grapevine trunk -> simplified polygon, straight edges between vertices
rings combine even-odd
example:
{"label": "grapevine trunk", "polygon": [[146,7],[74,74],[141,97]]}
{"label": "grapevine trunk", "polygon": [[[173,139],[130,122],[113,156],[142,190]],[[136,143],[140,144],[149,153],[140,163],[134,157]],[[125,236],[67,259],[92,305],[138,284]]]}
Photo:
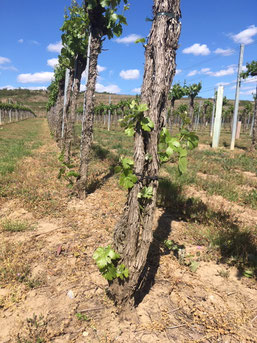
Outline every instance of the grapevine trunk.
{"label": "grapevine trunk", "polygon": [[[115,250],[119,252],[122,257],[121,261],[129,270],[129,279],[122,283],[116,279],[110,286],[110,293],[117,304],[130,306],[135,304],[135,297],[140,288],[144,278],[144,272],[147,261],[147,257],[152,239],[152,226],[156,205],[156,201],[160,163],[157,149],[160,132],[165,122],[166,108],[166,102],[172,80],[175,74],[175,58],[181,26],[179,21],[180,15],[180,0],[154,0],[153,12],[154,18],[145,51],[145,66],[141,100],[142,103],[147,105],[149,110],[145,114],[154,122],[154,129],[150,132],[145,132],[139,124],[136,128],[134,150],[134,168],[135,172],[138,177],[138,181],[129,192],[122,216],[120,221],[115,228],[113,242]],[[138,195],[143,186],[152,187],[153,191],[153,195],[151,199],[138,199]],[[172,13],[173,18],[169,17]]]}

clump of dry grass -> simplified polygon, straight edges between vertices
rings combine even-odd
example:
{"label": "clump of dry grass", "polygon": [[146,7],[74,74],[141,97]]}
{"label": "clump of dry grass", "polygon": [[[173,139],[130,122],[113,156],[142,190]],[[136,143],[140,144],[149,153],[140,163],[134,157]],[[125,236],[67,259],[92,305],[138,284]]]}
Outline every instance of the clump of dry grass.
{"label": "clump of dry grass", "polygon": [[36,229],[34,228],[36,227],[25,221],[6,219],[0,223],[0,227],[1,226],[3,231],[14,232],[22,232],[32,230]]}

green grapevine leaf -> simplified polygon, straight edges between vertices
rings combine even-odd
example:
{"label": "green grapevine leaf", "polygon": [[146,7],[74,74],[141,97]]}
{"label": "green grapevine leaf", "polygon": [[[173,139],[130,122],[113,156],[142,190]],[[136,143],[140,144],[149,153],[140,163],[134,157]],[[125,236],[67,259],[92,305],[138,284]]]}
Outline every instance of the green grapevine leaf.
{"label": "green grapevine leaf", "polygon": [[124,280],[124,277],[127,278],[129,274],[129,272],[127,268],[126,268],[124,264],[120,264],[122,265],[118,265],[116,271],[116,273],[117,277],[121,279],[122,280]]}
{"label": "green grapevine leaf", "polygon": [[141,126],[143,130],[149,132],[154,128],[154,124],[150,118],[148,117],[144,117],[140,122]]}
{"label": "green grapevine leaf", "polygon": [[113,264],[109,264],[107,268],[102,269],[102,271],[100,268],[100,271],[105,279],[109,280],[110,281],[116,278],[117,277],[116,272],[116,268]]}
{"label": "green grapevine leaf", "polygon": [[129,189],[133,187],[134,185],[138,180],[136,175],[131,172],[127,173],[126,174],[125,172],[121,174],[120,179],[120,185],[124,187],[125,189]]}
{"label": "green grapevine leaf", "polygon": [[179,172],[182,174],[186,172],[187,168],[187,159],[184,155],[183,157],[180,157],[179,160],[178,169],[179,167]]}
{"label": "green grapevine leaf", "polygon": [[145,41],[145,38],[140,38],[136,40],[135,43],[145,43],[146,39]]}
{"label": "green grapevine leaf", "polygon": [[131,159],[127,158],[123,158],[121,161],[122,165],[124,169],[131,169],[134,165],[134,161]]}
{"label": "green grapevine leaf", "polygon": [[141,191],[138,194],[138,198],[140,198],[151,199],[153,196],[153,188],[151,187],[145,187],[147,186],[143,187]]}
{"label": "green grapevine leaf", "polygon": [[169,156],[171,156],[173,154],[174,150],[169,146],[168,147],[166,150],[166,154]]}
{"label": "green grapevine leaf", "polygon": [[79,175],[80,174],[74,171],[70,171],[67,173],[67,177],[72,177],[73,176],[74,177],[78,177]]}
{"label": "green grapevine leaf", "polygon": [[148,106],[145,104],[139,104],[137,108],[138,113],[139,112],[143,112],[148,110]]}
{"label": "green grapevine leaf", "polygon": [[112,260],[118,259],[120,256],[119,254],[115,253],[115,251],[109,246],[104,248],[102,247],[97,248],[93,255],[93,259],[95,260],[97,265],[99,269],[101,269],[105,268],[108,264],[112,263]]}
{"label": "green grapevine leaf", "polygon": [[180,149],[178,150],[179,156],[180,158],[188,156],[187,155],[187,150],[182,148],[178,148]]}
{"label": "green grapevine leaf", "polygon": [[133,127],[127,127],[129,128],[125,129],[125,131],[124,131],[126,135],[130,137],[134,136],[135,131]]}
{"label": "green grapevine leaf", "polygon": [[114,168],[114,172],[117,173],[121,172],[122,169],[121,166],[115,166]]}

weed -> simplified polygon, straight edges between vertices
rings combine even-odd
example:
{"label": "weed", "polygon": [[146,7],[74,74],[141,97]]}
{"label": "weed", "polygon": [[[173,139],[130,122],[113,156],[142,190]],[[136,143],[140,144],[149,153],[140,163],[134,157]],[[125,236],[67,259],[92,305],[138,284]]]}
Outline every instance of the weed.
{"label": "weed", "polygon": [[222,270],[224,269],[218,271],[218,275],[224,278],[228,279],[230,274],[231,273],[227,270]]}
{"label": "weed", "polygon": [[44,282],[41,278],[35,277],[37,278],[27,278],[25,281],[26,285],[31,289],[35,289],[41,287]]}
{"label": "weed", "polygon": [[17,161],[24,157],[32,154],[32,150],[38,148],[42,144],[39,138],[39,132],[42,119],[30,119],[28,120],[12,124],[12,130],[10,130],[8,126],[4,127],[1,133],[0,150],[0,179],[9,174],[14,172]]}
{"label": "weed", "polygon": [[46,341],[47,327],[47,323],[44,319],[43,315],[38,316],[34,313],[32,318],[27,318],[26,322],[25,331],[25,335],[22,337],[19,333],[17,336],[17,343],[45,343]]}
{"label": "weed", "polygon": [[80,313],[76,313],[76,316],[78,320],[83,321],[90,321],[90,318],[85,314]]}
{"label": "weed", "polygon": [[39,278],[31,278],[30,273],[31,267],[30,269],[31,259],[34,257],[28,253],[31,249],[30,245],[27,243],[2,242],[0,248],[0,286],[4,286],[12,282],[21,283],[25,284],[30,288],[37,288],[43,283],[43,279]]}
{"label": "weed", "polygon": [[27,222],[15,220],[11,220],[9,219],[2,222],[1,225],[3,229],[3,231],[14,232],[21,232],[26,231],[33,230],[36,228]]}
{"label": "weed", "polygon": [[254,189],[250,191],[251,192],[245,193],[243,194],[242,199],[243,203],[246,204],[250,205],[250,207],[254,208],[252,209],[257,209],[257,190]]}

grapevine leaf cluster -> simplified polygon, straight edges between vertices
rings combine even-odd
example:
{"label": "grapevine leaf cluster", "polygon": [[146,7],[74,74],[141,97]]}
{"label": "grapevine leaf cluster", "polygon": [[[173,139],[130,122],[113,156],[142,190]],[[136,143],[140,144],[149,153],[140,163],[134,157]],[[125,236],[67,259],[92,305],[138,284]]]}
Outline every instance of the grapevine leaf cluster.
{"label": "grapevine leaf cluster", "polygon": [[153,196],[153,187],[149,186],[150,187],[144,186],[138,194],[137,197],[140,199],[151,199]]}
{"label": "grapevine leaf cluster", "polygon": [[189,97],[194,98],[197,96],[200,91],[202,87],[202,85],[200,81],[198,84],[186,85],[183,86],[185,94],[183,95],[188,95]]}
{"label": "grapevine leaf cluster", "polygon": [[186,94],[186,89],[185,87],[187,86],[182,87],[179,83],[175,83],[172,87],[169,94],[169,98],[172,102],[173,101],[180,99],[184,96],[188,94]]}
{"label": "grapevine leaf cluster", "polygon": [[84,8],[79,6],[76,1],[73,0],[72,6],[68,8],[68,12],[64,15],[64,23],[60,29],[63,33],[61,37],[62,43],[62,48],[61,53],[58,58],[58,64],[55,68],[54,73],[54,77],[52,82],[48,88],[49,94],[47,106],[47,112],[56,104],[58,93],[60,89],[62,84],[64,85],[65,76],[65,72],[66,68],[71,70],[75,68],[75,63],[77,59],[86,59],[86,54],[88,42],[89,20]]}
{"label": "grapevine leaf cluster", "polygon": [[35,115],[35,114],[30,108],[17,104],[9,104],[0,102],[0,110],[11,110],[24,111],[29,112]]}
{"label": "grapevine leaf cluster", "polygon": [[121,278],[119,279],[124,280],[124,278],[128,278],[129,274],[129,270],[126,268],[124,264],[122,264],[118,265],[118,260],[120,259],[120,255],[113,250],[110,246],[106,246],[108,247],[98,247],[95,251],[93,255],[93,258],[95,261],[99,270],[103,276],[103,277],[109,281],[111,281],[116,278]]}
{"label": "grapevine leaf cluster", "polygon": [[[118,9],[122,1],[120,0],[85,0],[85,4],[90,16],[90,12],[93,14],[95,10],[99,13],[102,13],[102,17],[100,21],[103,25],[100,26],[103,31],[103,35],[107,35],[108,39],[112,39],[114,35],[119,36],[122,34],[122,24],[127,24],[126,17],[121,14],[117,14]],[[123,0],[124,5],[123,12],[129,9],[128,0]]]}
{"label": "grapevine leaf cluster", "polygon": [[47,106],[46,107],[47,111],[49,111],[55,104],[57,100],[59,89],[60,83],[63,82],[64,84],[65,74],[65,68],[63,65],[59,65],[55,68],[54,73],[54,78],[50,85],[49,84],[48,91],[49,93]]}
{"label": "grapevine leaf cluster", "polygon": [[253,76],[251,77],[257,76],[257,61],[253,61],[250,63],[246,63],[246,71],[242,73],[241,72],[241,76],[244,80],[245,79],[250,76]]}
{"label": "grapevine leaf cluster", "polygon": [[74,179],[76,179],[79,177],[79,173],[76,172],[74,168],[76,167],[71,163],[68,163],[64,162],[64,157],[63,153],[61,153],[58,159],[61,163],[61,164],[57,178],[60,179],[63,177],[65,180],[69,182],[68,185],[69,188],[72,188],[74,184]]}
{"label": "grapevine leaf cluster", "polygon": [[114,171],[116,172],[114,173],[120,173],[120,180],[119,178],[120,185],[126,189],[129,189],[133,187],[134,185],[138,180],[137,176],[133,173],[134,162],[133,160],[129,158],[125,158],[121,157],[119,163],[119,165],[115,167]]}
{"label": "grapevine leaf cluster", "polygon": [[185,173],[187,169],[187,151],[196,148],[198,145],[199,138],[196,134],[184,128],[174,137],[171,136],[167,128],[163,128],[161,132],[160,137],[158,148],[160,162],[163,164],[171,160],[175,153],[178,157],[178,169],[181,174]]}
{"label": "grapevine leaf cluster", "polygon": [[120,120],[121,127],[125,127],[125,132],[129,137],[134,136],[134,134],[137,128],[141,128],[144,131],[149,132],[153,130],[154,126],[154,124],[150,118],[146,116],[144,116],[144,112],[148,110],[148,108],[146,104],[141,104],[136,100],[132,100],[130,107],[131,112],[124,117],[124,118]]}
{"label": "grapevine leaf cluster", "polygon": [[69,12],[65,14],[64,19],[64,23],[60,29],[63,33],[61,37],[63,47],[61,51],[61,55],[59,57],[59,64],[64,66],[69,69],[73,69],[75,64],[76,59],[80,56],[85,57],[87,49],[89,32],[89,21],[88,16],[83,7],[79,6],[76,1],[73,0],[72,6],[68,8]]}

